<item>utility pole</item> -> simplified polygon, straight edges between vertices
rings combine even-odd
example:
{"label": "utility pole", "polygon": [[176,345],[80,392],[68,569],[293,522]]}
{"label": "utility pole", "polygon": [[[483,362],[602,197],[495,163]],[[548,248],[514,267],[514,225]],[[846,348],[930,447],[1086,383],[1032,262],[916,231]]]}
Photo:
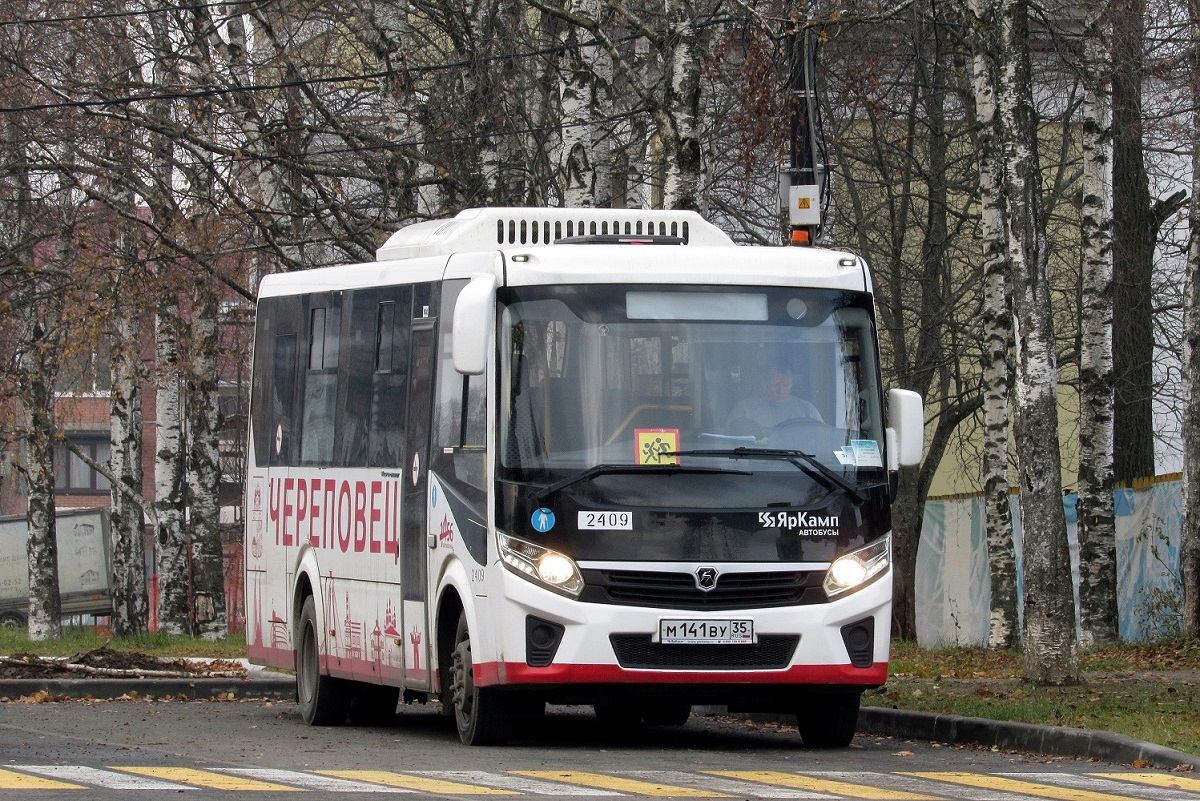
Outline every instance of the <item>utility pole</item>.
{"label": "utility pole", "polygon": [[794,27],[788,31],[786,39],[789,70],[790,164],[780,171],[780,201],[787,214],[790,229],[789,240],[792,245],[809,246],[815,242],[822,224],[822,203],[826,188],[827,170],[824,161],[824,148],[820,138],[819,112],[816,90],[816,53],[818,32],[808,27],[798,30]]}

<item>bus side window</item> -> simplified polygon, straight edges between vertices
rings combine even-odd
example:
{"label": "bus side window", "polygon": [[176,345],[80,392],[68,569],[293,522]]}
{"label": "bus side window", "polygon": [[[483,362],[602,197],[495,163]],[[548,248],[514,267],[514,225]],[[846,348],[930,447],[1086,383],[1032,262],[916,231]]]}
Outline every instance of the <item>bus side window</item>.
{"label": "bus side window", "polygon": [[308,368],[305,378],[305,385],[300,457],[302,464],[332,464],[335,437],[338,364],[340,348],[341,310],[335,299],[325,307],[315,307],[310,310]]}
{"label": "bus side window", "polygon": [[373,467],[398,467],[403,460],[407,404],[408,372],[411,342],[412,287],[399,287],[388,293],[390,298],[380,298],[375,308],[376,326],[374,369],[371,379],[370,398],[370,427],[368,464]]}
{"label": "bus side window", "polygon": [[263,461],[273,465],[286,465],[290,463],[293,426],[297,351],[297,338],[295,334],[276,335],[273,345],[271,385],[271,396],[268,419],[264,427],[268,436],[267,441],[269,458]]}
{"label": "bus side window", "polygon": [[367,466],[370,434],[371,404],[375,370],[378,362],[379,322],[377,310],[380,290],[373,288],[353,290],[346,305],[350,317],[346,322],[340,348],[335,460],[338,466],[351,467]]}
{"label": "bus side window", "polygon": [[[486,376],[465,376],[454,371],[449,326],[445,326],[441,338],[438,396],[436,405],[435,466],[441,477],[452,481],[464,497],[481,503],[486,489]],[[452,281],[443,286],[441,317],[445,320],[453,319],[453,305],[466,281]]]}

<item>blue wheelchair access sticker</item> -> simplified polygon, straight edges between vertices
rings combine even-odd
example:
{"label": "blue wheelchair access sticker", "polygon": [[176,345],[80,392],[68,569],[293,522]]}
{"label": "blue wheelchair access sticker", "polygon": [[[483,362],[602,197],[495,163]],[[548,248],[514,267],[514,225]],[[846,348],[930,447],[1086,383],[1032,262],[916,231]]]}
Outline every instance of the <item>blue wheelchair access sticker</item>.
{"label": "blue wheelchair access sticker", "polygon": [[534,529],[540,533],[546,533],[554,527],[555,523],[555,516],[552,510],[545,507],[541,507],[534,512],[531,518],[531,523]]}

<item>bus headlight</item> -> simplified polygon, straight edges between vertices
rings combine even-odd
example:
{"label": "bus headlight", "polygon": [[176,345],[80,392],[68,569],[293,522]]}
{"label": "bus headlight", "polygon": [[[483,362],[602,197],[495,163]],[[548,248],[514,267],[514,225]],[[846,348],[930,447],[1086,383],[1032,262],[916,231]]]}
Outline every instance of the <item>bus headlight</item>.
{"label": "bus headlight", "polygon": [[831,598],[839,594],[858,588],[877,575],[887,570],[890,565],[890,534],[869,544],[835,559],[830,565],[823,584],[826,595]]}
{"label": "bus headlight", "polygon": [[584,582],[578,567],[570,557],[556,551],[499,532],[498,539],[501,559],[505,566],[522,577],[553,590],[577,597],[583,590]]}

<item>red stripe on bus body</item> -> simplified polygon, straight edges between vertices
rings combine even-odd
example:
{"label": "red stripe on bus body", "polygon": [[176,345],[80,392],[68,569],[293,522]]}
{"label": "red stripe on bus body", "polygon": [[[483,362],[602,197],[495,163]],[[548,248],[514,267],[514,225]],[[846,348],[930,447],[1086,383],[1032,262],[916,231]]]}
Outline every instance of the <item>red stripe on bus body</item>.
{"label": "red stripe on bus body", "polygon": [[603,683],[626,684],[731,684],[850,685],[868,687],[880,686],[887,681],[887,662],[874,663],[870,668],[856,668],[847,664],[797,665],[781,671],[736,671],[634,670],[606,664],[564,664],[533,668],[522,662],[491,662],[473,665],[475,682],[480,686],[559,683],[570,684]]}

